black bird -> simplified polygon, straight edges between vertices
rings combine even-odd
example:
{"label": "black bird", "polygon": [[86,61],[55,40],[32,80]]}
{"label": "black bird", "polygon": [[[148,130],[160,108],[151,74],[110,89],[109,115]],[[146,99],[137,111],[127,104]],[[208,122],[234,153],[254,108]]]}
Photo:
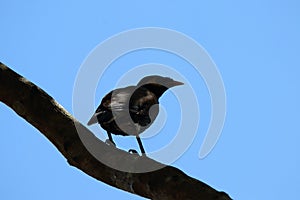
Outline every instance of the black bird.
{"label": "black bird", "polygon": [[[136,86],[130,86],[113,90],[104,97],[92,117],[87,124],[90,125],[94,124],[98,122],[107,132],[110,142],[114,144],[111,134],[127,136],[130,135],[136,136],[137,141],[139,145],[142,154],[146,154],[139,135],[151,125],[157,116],[159,111],[158,103],[159,105],[159,99],[165,91],[172,87],[184,84],[181,82],[175,81],[171,78],[154,75],[152,76],[147,76],[140,80]],[[135,152],[135,150],[129,150]]]}

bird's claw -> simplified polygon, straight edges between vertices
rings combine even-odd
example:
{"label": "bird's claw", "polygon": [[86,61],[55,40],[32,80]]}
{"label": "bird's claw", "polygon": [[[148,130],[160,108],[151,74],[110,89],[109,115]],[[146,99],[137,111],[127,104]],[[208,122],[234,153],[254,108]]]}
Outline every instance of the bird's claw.
{"label": "bird's claw", "polygon": [[138,152],[136,150],[132,149],[131,148],[128,152],[132,154],[138,154]]}

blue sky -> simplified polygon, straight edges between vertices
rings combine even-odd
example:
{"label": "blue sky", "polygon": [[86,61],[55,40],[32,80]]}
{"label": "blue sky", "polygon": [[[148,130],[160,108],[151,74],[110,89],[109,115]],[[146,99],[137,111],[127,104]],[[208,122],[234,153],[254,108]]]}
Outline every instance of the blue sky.
{"label": "blue sky", "polygon": [[[299,125],[300,97],[299,64],[300,26],[299,2],[290,0],[284,1],[273,0],[236,1],[214,1],[164,2],[155,0],[150,2],[132,1],[110,1],[106,3],[95,1],[87,1],[83,3],[67,1],[1,1],[0,22],[1,26],[0,49],[0,60],[45,90],[69,111],[73,114],[72,101],[74,85],[78,71],[84,60],[97,45],[113,35],[131,29],[151,26],[172,29],[186,34],[204,47],[217,65],[223,79],[226,90],[227,102],[227,115],[222,135],[212,152],[206,158],[199,160],[198,155],[209,122],[210,112],[209,95],[202,79],[197,80],[183,61],[168,53],[153,51],[143,51],[125,56],[114,63],[107,76],[99,84],[95,99],[96,105],[104,94],[114,87],[115,82],[126,70],[141,64],[152,62],[167,64],[186,76],[196,90],[201,114],[199,130],[190,148],[172,165],[178,167],[188,174],[207,183],[218,190],[223,190],[235,199],[297,199],[300,186]],[[95,180],[78,170],[68,165],[66,161],[48,140],[30,125],[5,106],[0,104],[1,133],[0,148],[2,155],[0,170],[1,185],[0,199],[88,199],[106,197],[113,199],[144,199],[113,188]],[[154,150],[165,144],[164,133],[143,142],[147,150]],[[165,105],[166,113],[178,107],[175,96],[168,92],[160,101]],[[114,137],[117,143],[124,149],[136,144],[132,138]],[[167,123],[162,132],[167,133],[172,132],[172,114],[169,114]],[[123,71],[119,70],[121,66],[126,66]],[[165,133],[167,139],[173,137]],[[179,64],[187,67],[182,69]]]}

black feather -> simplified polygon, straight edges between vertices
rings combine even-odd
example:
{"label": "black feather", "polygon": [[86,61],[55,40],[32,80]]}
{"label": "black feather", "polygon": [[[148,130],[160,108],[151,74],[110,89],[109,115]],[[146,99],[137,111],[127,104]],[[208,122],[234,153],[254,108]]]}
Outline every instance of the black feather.
{"label": "black feather", "polygon": [[88,125],[96,123],[95,117],[103,129],[107,131],[108,135],[112,134],[125,136],[132,135],[137,136],[142,153],[145,153],[138,135],[145,130],[153,123],[157,116],[159,111],[159,106],[153,106],[159,104],[159,98],[167,89],[174,86],[184,84],[166,77],[156,76],[149,76],[144,78],[135,86],[130,86],[123,88],[116,89],[105,95],[92,118],[89,120]]}

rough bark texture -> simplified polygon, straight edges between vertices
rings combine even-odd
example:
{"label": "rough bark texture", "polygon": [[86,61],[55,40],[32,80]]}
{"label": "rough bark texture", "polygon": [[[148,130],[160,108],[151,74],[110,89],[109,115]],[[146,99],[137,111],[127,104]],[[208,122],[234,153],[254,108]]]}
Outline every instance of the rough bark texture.
{"label": "rough bark texture", "polygon": [[[165,166],[162,164],[143,156],[134,155],[115,148],[104,143],[98,139],[86,128],[75,119],[50,96],[36,85],[24,78],[0,62],[0,100],[15,111],[18,115],[22,117],[36,128],[52,142],[55,146],[64,156],[70,165],[79,169],[98,180],[115,187],[124,190],[150,199],[161,200],[167,199],[174,200],[200,199],[211,200],[227,200],[231,199],[226,193],[217,191],[206,184],[200,181],[188,176],[180,170],[171,166]],[[112,168],[97,160],[97,156],[107,158],[106,162],[110,162],[115,164],[131,166],[132,172],[126,172]],[[98,155],[91,154],[87,149],[87,144],[83,145],[82,141],[78,133],[78,129],[84,134],[89,146],[93,148]],[[147,166],[155,166],[161,168],[157,170],[141,173],[133,173],[138,169]]]}

